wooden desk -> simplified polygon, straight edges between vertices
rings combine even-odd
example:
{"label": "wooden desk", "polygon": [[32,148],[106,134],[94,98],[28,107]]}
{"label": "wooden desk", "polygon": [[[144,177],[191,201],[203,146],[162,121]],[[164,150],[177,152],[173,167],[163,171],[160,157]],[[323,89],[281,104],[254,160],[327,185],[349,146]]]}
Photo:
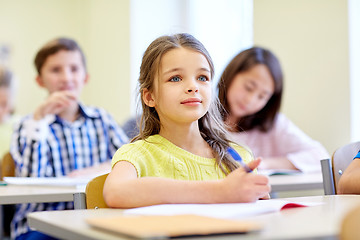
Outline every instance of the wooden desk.
{"label": "wooden desk", "polygon": [[[286,200],[298,202],[318,202],[323,204],[311,207],[297,208],[256,216],[244,218],[250,220],[259,222],[263,224],[264,228],[258,232],[240,235],[230,235],[213,237],[191,238],[187,239],[253,239],[330,239],[336,239],[339,232],[341,222],[344,215],[354,207],[360,204],[360,195],[330,195],[328,196],[317,196],[309,197],[287,198]],[[86,218],[95,217],[117,216],[123,212],[119,209],[100,209],[92,210],[77,210],[59,211],[37,212],[28,214],[28,221],[30,226],[47,234],[64,239],[124,239],[128,238],[92,228],[84,222]]]}
{"label": "wooden desk", "polygon": [[290,191],[299,190],[306,190],[323,189],[323,184],[322,173],[320,172],[318,173],[302,173],[290,175],[279,175],[269,176],[270,184],[272,188],[272,192]]}

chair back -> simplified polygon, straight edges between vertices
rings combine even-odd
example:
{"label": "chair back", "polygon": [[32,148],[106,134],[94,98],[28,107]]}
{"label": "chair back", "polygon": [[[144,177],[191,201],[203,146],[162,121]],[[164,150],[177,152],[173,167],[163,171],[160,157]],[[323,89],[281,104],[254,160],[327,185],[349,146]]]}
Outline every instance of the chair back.
{"label": "chair back", "polygon": [[321,160],[321,164],[323,180],[324,190],[325,195],[330,195],[337,194],[338,188],[338,183],[342,174],[352,161],[358,152],[360,148],[360,141],[358,142],[354,142],[343,146],[335,150],[333,154],[331,159],[325,159]]}
{"label": "chair back", "polygon": [[86,208],[88,209],[101,208],[108,208],[108,207],[105,202],[103,196],[103,187],[108,174],[104,174],[97,177],[96,177],[89,182],[87,184],[85,192],[86,200]]}
{"label": "chair back", "polygon": [[3,177],[14,177],[15,175],[15,163],[9,151],[3,156],[1,166],[1,179],[2,181]]}
{"label": "chair back", "polygon": [[360,224],[360,205],[351,210],[349,213],[348,212],[345,216],[342,221],[340,229],[339,238],[341,240],[356,240],[360,239],[360,230],[359,232]]}
{"label": "chair back", "polygon": [[333,153],[332,158],[332,166],[334,181],[335,191],[337,194],[338,187],[338,183],[341,176],[345,170],[349,165],[360,149],[360,141],[358,142],[354,142],[346,145],[339,148]]}

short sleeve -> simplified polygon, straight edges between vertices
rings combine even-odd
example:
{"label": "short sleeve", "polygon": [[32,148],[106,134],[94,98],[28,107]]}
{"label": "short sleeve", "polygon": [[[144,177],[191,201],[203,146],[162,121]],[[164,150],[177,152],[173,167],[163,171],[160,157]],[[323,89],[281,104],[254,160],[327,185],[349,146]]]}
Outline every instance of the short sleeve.
{"label": "short sleeve", "polygon": [[126,161],[132,164],[135,168],[137,172],[138,177],[141,176],[141,172],[142,166],[144,162],[145,157],[142,157],[139,153],[139,149],[137,146],[135,152],[135,146],[132,144],[125,144],[117,150],[112,159],[111,165],[112,169],[117,162],[122,161]]}

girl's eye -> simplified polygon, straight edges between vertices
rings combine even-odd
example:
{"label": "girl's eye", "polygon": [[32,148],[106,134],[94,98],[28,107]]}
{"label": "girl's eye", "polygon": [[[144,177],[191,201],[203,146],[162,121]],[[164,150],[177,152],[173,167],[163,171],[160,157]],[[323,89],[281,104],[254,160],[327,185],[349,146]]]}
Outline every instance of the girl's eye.
{"label": "girl's eye", "polygon": [[77,72],[78,71],[78,67],[76,66],[72,66],[71,69],[72,72]]}
{"label": "girl's eye", "polygon": [[59,67],[55,67],[51,69],[51,72],[57,73],[60,72],[60,68]]}
{"label": "girl's eye", "polygon": [[198,80],[201,81],[205,82],[208,81],[208,77],[204,76],[199,76]]}
{"label": "girl's eye", "polygon": [[245,90],[247,90],[249,92],[253,91],[253,87],[248,85],[245,85]]}
{"label": "girl's eye", "polygon": [[269,101],[269,100],[271,97],[271,96],[267,94],[262,94],[264,95],[260,95],[259,98],[260,100]]}
{"label": "girl's eye", "polygon": [[181,78],[178,76],[174,76],[176,77],[173,77],[169,80],[172,82],[177,82],[181,81]]}

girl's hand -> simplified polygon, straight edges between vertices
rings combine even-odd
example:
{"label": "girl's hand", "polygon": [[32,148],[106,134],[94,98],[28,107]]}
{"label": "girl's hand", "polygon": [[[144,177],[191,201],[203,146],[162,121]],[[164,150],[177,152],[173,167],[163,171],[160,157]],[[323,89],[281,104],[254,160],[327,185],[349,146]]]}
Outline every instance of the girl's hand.
{"label": "girl's hand", "polygon": [[[240,167],[228,175],[221,183],[221,192],[222,196],[219,196],[226,202],[253,202],[261,198],[267,197],[271,189],[269,184],[269,180],[267,176],[251,173],[247,173],[244,169]],[[252,169],[257,168],[261,161],[259,157],[247,165]]]}
{"label": "girl's hand", "polygon": [[49,95],[49,97],[35,110],[34,115],[34,119],[37,120],[43,119],[46,115],[51,114],[58,114],[62,112],[67,108],[75,101],[77,100],[76,96],[70,91],[58,91]]}

